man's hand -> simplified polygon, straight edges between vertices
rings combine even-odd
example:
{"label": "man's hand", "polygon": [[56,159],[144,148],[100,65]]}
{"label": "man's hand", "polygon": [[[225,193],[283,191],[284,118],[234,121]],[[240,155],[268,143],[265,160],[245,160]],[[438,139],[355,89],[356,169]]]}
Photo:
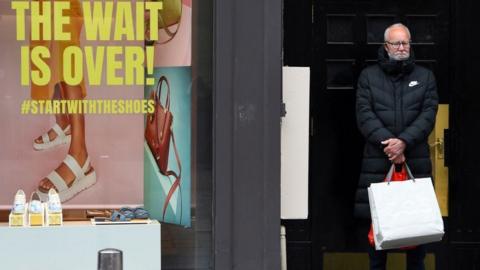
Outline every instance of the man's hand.
{"label": "man's hand", "polygon": [[387,146],[384,149],[385,154],[387,155],[390,161],[396,160],[400,155],[403,155],[403,153],[406,147],[406,144],[401,140],[396,138],[392,138],[381,142],[382,144]]}

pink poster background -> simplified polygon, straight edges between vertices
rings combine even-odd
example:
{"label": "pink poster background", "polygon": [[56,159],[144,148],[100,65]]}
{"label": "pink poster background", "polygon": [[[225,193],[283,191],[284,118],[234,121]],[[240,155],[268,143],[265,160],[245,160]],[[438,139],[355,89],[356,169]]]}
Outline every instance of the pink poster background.
{"label": "pink poster background", "polygon": [[[39,181],[57,167],[67,154],[68,146],[63,146],[44,151],[35,151],[32,146],[33,140],[48,130],[54,123],[54,117],[46,115],[20,115],[20,106],[23,100],[30,99],[30,88],[20,86],[20,47],[29,43],[16,41],[15,24],[15,17],[11,11],[11,15],[0,14],[0,158],[0,208],[10,208],[15,192],[20,188],[24,190],[29,198],[31,192],[36,189]],[[97,184],[80,193],[65,204],[66,208],[112,208],[127,205],[139,205],[143,203],[143,115],[85,115],[87,148],[97,175]],[[108,86],[92,87],[87,85],[87,99],[143,99],[143,86]],[[118,42],[109,44],[103,43],[100,45],[124,45]],[[141,47],[143,42],[135,43]]]}
{"label": "pink poster background", "polygon": [[[170,27],[170,31],[175,31],[179,27],[177,33],[172,40],[164,44],[155,44],[155,54],[154,67],[191,66],[191,50],[192,44],[191,40],[192,32],[192,15],[191,0],[182,0],[182,14],[179,26],[174,25]],[[159,30],[160,40],[167,38],[164,30]]]}

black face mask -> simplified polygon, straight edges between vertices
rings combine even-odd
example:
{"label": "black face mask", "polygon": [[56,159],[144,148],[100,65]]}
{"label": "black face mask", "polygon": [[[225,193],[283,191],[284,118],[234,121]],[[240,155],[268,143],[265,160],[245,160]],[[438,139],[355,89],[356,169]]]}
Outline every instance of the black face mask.
{"label": "black face mask", "polygon": [[412,49],[410,49],[410,58],[403,60],[394,60],[389,58],[388,54],[383,45],[378,49],[378,62],[380,66],[384,72],[390,75],[400,75],[402,76],[408,74],[412,71],[414,67],[415,59],[414,53]]}

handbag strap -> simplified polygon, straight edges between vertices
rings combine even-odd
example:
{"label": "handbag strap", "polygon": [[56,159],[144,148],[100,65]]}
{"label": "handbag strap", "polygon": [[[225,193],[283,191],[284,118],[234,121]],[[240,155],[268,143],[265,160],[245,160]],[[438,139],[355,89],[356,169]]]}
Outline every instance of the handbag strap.
{"label": "handbag strap", "polygon": [[160,23],[166,26],[163,29],[167,34],[169,36],[168,40],[160,42],[157,42],[157,44],[164,44],[168,42],[174,38],[174,37],[177,33],[180,27],[181,20],[177,23],[177,27],[174,32],[169,29],[169,26],[165,25],[165,23],[161,14],[159,12],[158,17],[158,19],[162,22]]}
{"label": "handbag strap", "polygon": [[167,40],[161,42],[157,41],[155,41],[155,43],[160,45],[165,44],[172,40],[176,35],[178,32],[180,28],[182,13],[183,9],[183,5],[181,2],[180,7],[180,19],[174,32],[169,29],[169,26],[166,26],[164,21],[162,16],[159,12],[158,17],[158,18],[161,22],[162,25],[165,25],[165,26],[163,29],[169,37]]}
{"label": "handbag strap", "polygon": [[[171,134],[172,138],[173,146],[177,163],[178,165],[179,172],[178,176],[174,171],[168,171],[164,174],[168,176],[172,176],[176,179],[170,188],[166,198],[163,206],[163,210],[162,219],[165,220],[165,216],[168,205],[173,195],[177,188],[178,188],[181,193],[181,188],[180,184],[181,174],[182,173],[181,164],[178,152],[175,141],[173,130],[172,130]],[[181,211],[180,216],[180,222],[181,224],[182,213]],[[182,204],[182,199],[180,197],[180,201]],[[183,206],[181,205],[180,209],[182,210]]]}
{"label": "handbag strap", "polygon": [[161,76],[159,79],[157,86],[156,94],[156,98],[158,103],[161,104],[160,97],[161,99],[161,95],[162,85],[164,82],[167,86],[167,95],[166,100],[165,107],[167,111],[170,110],[170,85],[168,80],[165,76]]}
{"label": "handbag strap", "polygon": [[[395,164],[392,163],[392,164],[386,176],[386,181],[390,184],[393,174],[393,173],[395,169]],[[408,177],[414,181],[412,182],[415,182],[415,178],[411,172],[411,171],[407,163],[405,162],[401,165],[406,169]]]}

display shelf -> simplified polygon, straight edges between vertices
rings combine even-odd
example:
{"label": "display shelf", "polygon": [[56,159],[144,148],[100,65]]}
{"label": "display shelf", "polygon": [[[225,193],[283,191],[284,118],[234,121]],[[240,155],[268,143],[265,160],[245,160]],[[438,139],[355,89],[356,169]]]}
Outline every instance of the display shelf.
{"label": "display shelf", "polygon": [[114,248],[123,251],[123,270],[156,270],[161,269],[161,243],[160,239],[161,231],[160,223],[154,221],[149,224],[107,225],[95,226],[89,220],[80,222],[63,222],[63,226],[41,227],[9,227],[7,223],[0,223],[0,251],[2,258],[0,269],[30,270],[35,269],[63,270],[67,269],[74,270],[97,269],[97,251],[107,248]]}

